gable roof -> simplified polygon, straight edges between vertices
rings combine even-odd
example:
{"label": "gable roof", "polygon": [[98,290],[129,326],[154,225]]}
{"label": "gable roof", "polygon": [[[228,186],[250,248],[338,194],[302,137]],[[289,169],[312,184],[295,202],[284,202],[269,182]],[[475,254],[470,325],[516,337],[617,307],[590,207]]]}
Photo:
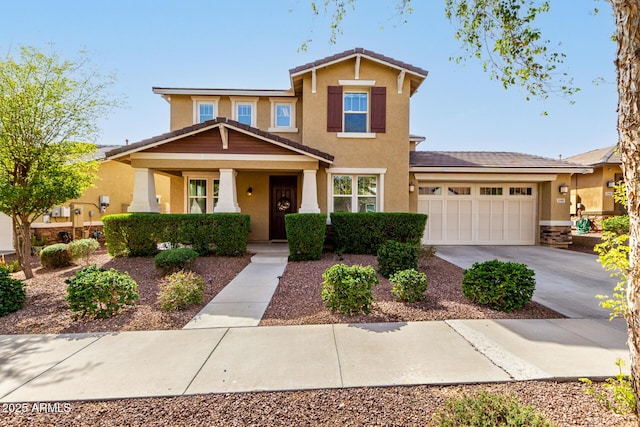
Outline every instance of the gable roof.
{"label": "gable roof", "polygon": [[535,155],[512,152],[486,152],[470,151],[466,152],[442,151],[415,151],[410,153],[410,167],[412,171],[428,171],[451,172],[463,171],[467,169],[482,170],[500,169],[510,171],[520,170],[524,172],[528,170],[547,170],[558,173],[562,172],[567,173],[581,172],[591,168],[561,160],[548,158]]}
{"label": "gable roof", "polygon": [[413,94],[421,83],[428,75],[428,71],[424,69],[363,48],[355,48],[307,63],[296,67],[289,70],[293,88],[294,77],[300,76],[308,72],[353,58],[359,57],[363,57],[375,62],[380,63],[404,73],[408,73],[411,80],[411,87],[410,94]]}
{"label": "gable roof", "polygon": [[299,143],[279,136],[241,123],[224,117],[217,117],[217,118],[189,126],[170,132],[166,133],[128,145],[112,149],[105,153],[107,159],[113,159],[121,157],[188,136],[203,132],[221,126],[236,130],[299,153],[308,155],[322,161],[329,163],[333,162],[334,156],[332,155]]}
{"label": "gable roof", "polygon": [[621,157],[617,150],[617,145],[610,146],[593,150],[566,158],[565,160],[569,162],[594,166],[604,164],[622,164]]}

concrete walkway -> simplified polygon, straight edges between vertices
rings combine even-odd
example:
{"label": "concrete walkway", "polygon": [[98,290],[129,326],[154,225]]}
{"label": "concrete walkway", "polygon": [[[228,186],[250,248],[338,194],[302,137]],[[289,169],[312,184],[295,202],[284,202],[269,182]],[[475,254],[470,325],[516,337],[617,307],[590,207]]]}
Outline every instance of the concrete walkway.
{"label": "concrete walkway", "polygon": [[467,320],[372,324],[347,324],[273,327],[223,328],[64,335],[32,335],[0,336],[0,402],[34,402],[186,395],[187,394],[400,385],[498,382],[534,379],[575,379],[579,377],[602,378],[616,374],[614,363],[617,357],[627,358],[626,335],[604,320],[555,319],[551,320]]}
{"label": "concrete walkway", "polygon": [[250,244],[246,250],[257,253],[251,258],[251,263],[246,267],[208,304],[183,328],[188,329],[253,326],[258,325],[278,285],[279,281],[286,267],[289,254],[287,244]]}
{"label": "concrete walkway", "polygon": [[470,268],[474,262],[481,262],[495,259],[526,264],[535,271],[536,287],[533,300],[571,318],[586,318],[609,319],[609,310],[599,307],[599,300],[594,297],[598,294],[611,295],[617,281],[597,261],[597,256],[568,250],[538,246],[438,246],[436,256],[465,269]]}

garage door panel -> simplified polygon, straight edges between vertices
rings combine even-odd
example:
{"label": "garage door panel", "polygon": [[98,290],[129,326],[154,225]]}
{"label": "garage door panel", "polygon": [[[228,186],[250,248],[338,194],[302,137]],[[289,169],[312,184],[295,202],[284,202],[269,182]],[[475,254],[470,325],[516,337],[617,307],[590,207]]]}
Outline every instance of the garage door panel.
{"label": "garage door panel", "polygon": [[423,238],[423,243],[427,244],[430,242],[442,242],[444,239],[444,200],[420,200],[418,204],[419,212],[424,213],[428,215],[427,224]]}
{"label": "garage door panel", "polygon": [[506,238],[509,242],[525,244],[533,244],[535,241],[535,231],[534,212],[535,204],[533,200],[509,200],[507,203],[507,215],[506,219],[507,227],[507,234]]}
{"label": "garage door panel", "polygon": [[473,240],[473,202],[470,198],[463,200],[447,200],[446,205],[446,232],[445,237],[447,242],[466,243],[471,243]]}

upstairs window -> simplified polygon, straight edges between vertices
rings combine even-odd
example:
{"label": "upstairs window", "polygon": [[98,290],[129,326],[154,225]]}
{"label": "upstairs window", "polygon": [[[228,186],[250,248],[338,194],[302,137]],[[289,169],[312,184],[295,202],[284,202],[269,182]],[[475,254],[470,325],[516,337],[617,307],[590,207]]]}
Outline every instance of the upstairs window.
{"label": "upstairs window", "polygon": [[205,121],[214,119],[218,111],[218,103],[219,97],[192,97],[193,103],[193,120],[194,124],[201,123]]}
{"label": "upstairs window", "polygon": [[238,104],[237,109],[237,121],[250,126],[252,123],[252,104]]}
{"label": "upstairs window", "polygon": [[257,111],[257,104],[258,98],[230,97],[232,104],[232,119],[249,126],[257,127],[256,121]]}
{"label": "upstairs window", "polygon": [[337,132],[339,137],[375,137],[376,133],[386,133],[386,88],[373,86],[365,88],[361,86],[349,89],[342,86],[329,86],[327,102],[327,132]]}
{"label": "upstairs window", "polygon": [[207,120],[212,120],[214,117],[214,104],[204,103],[200,102],[198,106],[198,123],[200,123]]}
{"label": "upstairs window", "polygon": [[283,98],[270,98],[271,106],[271,119],[270,126],[268,130],[270,132],[298,132],[296,125],[296,108],[297,98],[281,97]]}

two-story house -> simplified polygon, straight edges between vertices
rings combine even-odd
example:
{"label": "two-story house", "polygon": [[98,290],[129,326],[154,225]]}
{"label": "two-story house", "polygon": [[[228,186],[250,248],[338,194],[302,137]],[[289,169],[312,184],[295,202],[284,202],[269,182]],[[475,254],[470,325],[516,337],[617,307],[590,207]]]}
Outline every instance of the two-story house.
{"label": "two-story house", "polygon": [[293,212],[338,212],[410,211],[428,213],[429,219],[424,242],[435,244],[537,244],[566,245],[570,238],[569,196],[563,191],[570,181],[571,174],[584,171],[584,167],[556,160],[516,153],[442,152],[416,151],[416,147],[425,138],[410,134],[410,100],[427,76],[426,70],[361,48],[357,48],[290,69],[291,88],[284,90],[261,90],[154,87],[153,92],[163,97],[170,105],[170,132],[106,152],[106,159],[130,164],[134,170],[135,180],[129,212],[158,212],[154,173],[170,178],[169,211],[175,213],[243,212],[251,216],[250,241],[285,240],[284,215]]}

